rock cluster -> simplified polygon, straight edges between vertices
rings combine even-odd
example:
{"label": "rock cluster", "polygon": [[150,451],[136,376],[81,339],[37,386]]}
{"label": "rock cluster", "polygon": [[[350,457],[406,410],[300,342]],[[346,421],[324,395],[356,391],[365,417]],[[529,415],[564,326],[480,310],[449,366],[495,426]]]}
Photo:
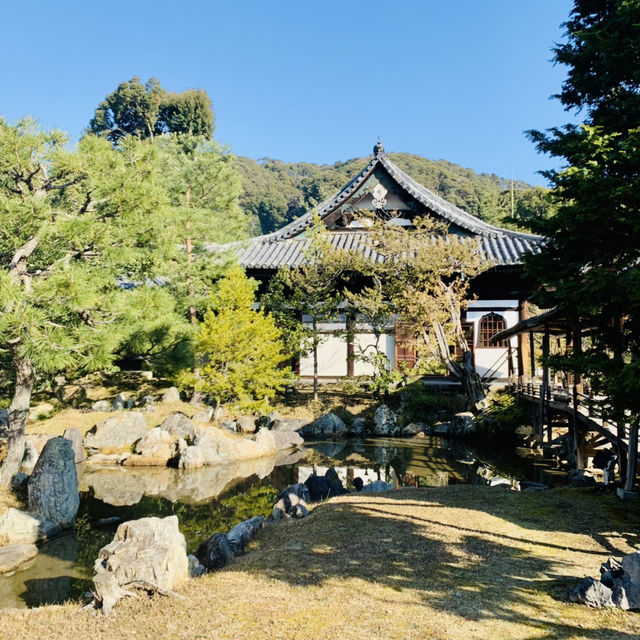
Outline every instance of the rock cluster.
{"label": "rock cluster", "polygon": [[[202,424],[196,424],[183,413],[175,412],[164,420],[159,426],[147,431],[145,419],[141,412],[135,411],[111,417],[95,425],[84,438],[84,446],[90,455],[86,462],[93,464],[120,464],[133,467],[144,466],[174,466],[185,469],[189,469],[274,455],[280,451],[297,448],[303,444],[303,439],[297,432],[273,431],[261,428],[254,435],[250,435],[255,428],[255,419],[241,419],[233,422],[232,434],[228,430]],[[241,425],[241,430],[247,437],[236,434],[236,424]]]}
{"label": "rock cluster", "polygon": [[615,607],[626,610],[640,610],[640,550],[623,557],[621,561],[612,557],[602,564],[600,570],[600,581],[588,576],[571,594],[570,599],[574,602],[597,608],[608,607]]}
{"label": "rock cluster", "polygon": [[411,422],[402,427],[403,419],[401,415],[395,413],[386,405],[382,404],[377,407],[371,425],[362,417],[354,418],[349,426],[341,418],[334,413],[329,413],[308,424],[301,426],[293,423],[302,421],[277,417],[269,417],[266,422],[273,429],[286,421],[290,428],[295,428],[306,439],[357,437],[372,435],[378,437],[421,437],[425,435],[448,436],[468,436],[477,432],[477,421],[472,412],[462,412],[455,414],[449,422],[437,422],[430,424],[423,422]]}

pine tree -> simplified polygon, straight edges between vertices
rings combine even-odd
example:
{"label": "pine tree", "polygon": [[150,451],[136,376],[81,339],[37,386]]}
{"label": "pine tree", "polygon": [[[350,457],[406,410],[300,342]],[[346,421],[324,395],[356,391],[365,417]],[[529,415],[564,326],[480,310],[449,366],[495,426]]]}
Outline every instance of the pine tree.
{"label": "pine tree", "polygon": [[234,266],[218,282],[211,296],[210,307],[206,312],[195,341],[196,358],[200,362],[198,379],[188,372],[183,376],[182,385],[194,386],[196,391],[209,395],[217,405],[231,404],[242,410],[265,410],[276,393],[282,390],[290,379],[291,369],[282,366],[286,358],[280,332],[271,316],[254,308],[256,283],[248,279],[240,267]]}
{"label": "pine tree", "polygon": [[73,153],[66,149],[66,137],[58,131],[42,132],[29,120],[12,125],[0,120],[0,357],[8,363],[13,376],[13,396],[9,410],[8,452],[0,473],[0,483],[7,487],[22,461],[25,428],[31,396],[36,381],[59,372],[78,373],[111,368],[118,349],[140,317],[152,323],[162,316],[164,323],[182,322],[160,287],[154,286],[154,280],[167,274],[167,268],[183,254],[174,232],[175,219],[160,179],[162,166],[160,154],[150,143],[133,138],[123,139],[117,151],[106,140],[87,135]]}
{"label": "pine tree", "polygon": [[576,0],[566,27],[566,42],[555,48],[555,61],[568,66],[568,74],[558,98],[566,108],[584,115],[583,123],[530,134],[540,150],[565,161],[562,169],[544,173],[554,186],[553,198],[557,207],[555,215],[543,221],[537,230],[550,238],[540,255],[531,257],[528,264],[530,273],[548,285],[537,301],[544,307],[556,306],[571,326],[578,326],[581,322],[591,328],[588,348],[560,359],[557,365],[589,377],[594,391],[607,398],[601,405],[602,416],[618,422],[620,437],[630,437],[628,487],[632,484],[636,457],[640,411],[640,214],[640,0]]}

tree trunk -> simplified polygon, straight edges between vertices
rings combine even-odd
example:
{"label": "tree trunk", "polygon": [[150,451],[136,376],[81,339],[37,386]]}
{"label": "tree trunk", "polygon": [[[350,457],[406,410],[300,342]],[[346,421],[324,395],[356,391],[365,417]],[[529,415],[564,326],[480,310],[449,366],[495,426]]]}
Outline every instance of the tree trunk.
{"label": "tree trunk", "polygon": [[[195,286],[189,272],[186,279],[190,301],[189,310],[189,318],[192,325],[197,324],[197,312],[195,304]],[[188,220],[185,225],[186,238],[185,242],[186,246],[187,260],[190,270],[193,259],[193,248],[190,226],[190,220]],[[204,394],[195,388],[189,403],[193,406],[198,406],[202,404],[204,399]],[[194,367],[194,376],[196,381],[200,379],[201,375],[199,363],[196,359]],[[190,206],[191,194],[191,186],[188,184],[185,196],[187,210]]]}
{"label": "tree trunk", "polygon": [[[451,355],[447,338],[443,326],[436,320],[433,325],[438,351],[443,361],[452,375],[462,384],[464,392],[471,404],[478,409],[486,408],[486,393],[481,380],[474,366],[472,353],[469,349],[460,325],[459,336],[456,336],[462,355],[460,362],[456,362]],[[428,335],[422,334],[426,344],[429,344]]]}
{"label": "tree trunk", "polygon": [[318,401],[318,349],[317,328],[317,324],[315,316],[313,316],[313,329],[314,333],[313,352],[313,397],[314,401]]}
{"label": "tree trunk", "polygon": [[13,477],[19,470],[24,455],[25,433],[26,422],[28,417],[35,373],[30,360],[19,354],[19,346],[13,347],[12,361],[16,376],[15,390],[9,410],[8,445],[7,454],[0,470],[0,486],[9,487]]}

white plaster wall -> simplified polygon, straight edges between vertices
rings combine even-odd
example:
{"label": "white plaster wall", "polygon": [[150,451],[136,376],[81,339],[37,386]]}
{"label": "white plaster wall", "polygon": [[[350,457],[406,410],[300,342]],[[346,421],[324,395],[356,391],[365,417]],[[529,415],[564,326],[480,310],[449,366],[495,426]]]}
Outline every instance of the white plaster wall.
{"label": "white plaster wall", "polygon": [[[318,347],[318,376],[347,376],[347,345],[345,339],[332,336],[328,336]],[[300,376],[313,376],[313,353],[300,359]]]}
{"label": "white plaster wall", "polygon": [[[391,369],[395,367],[395,341],[393,335],[383,334],[380,338],[378,345],[380,350],[384,352],[390,364]],[[371,334],[354,334],[354,352],[356,356],[366,347],[375,345],[375,335]],[[366,376],[373,375],[374,369],[372,365],[356,358],[354,362],[354,376]],[[366,351],[367,355],[374,353],[375,349],[371,348]]]}
{"label": "white plaster wall", "polygon": [[[474,323],[475,351],[475,365],[479,375],[484,376],[495,369],[497,363],[500,359],[501,364],[491,377],[495,379],[508,379],[508,360],[506,356],[508,350],[504,348],[481,348],[477,347],[479,336],[479,322],[482,317],[492,312],[501,315],[505,320],[506,329],[514,326],[519,320],[519,314],[517,310],[501,310],[501,307],[508,307],[517,308],[519,300],[483,300],[479,299],[472,302],[467,306],[466,321]],[[517,365],[516,358],[517,336],[509,339],[512,349],[512,361],[514,369]]]}

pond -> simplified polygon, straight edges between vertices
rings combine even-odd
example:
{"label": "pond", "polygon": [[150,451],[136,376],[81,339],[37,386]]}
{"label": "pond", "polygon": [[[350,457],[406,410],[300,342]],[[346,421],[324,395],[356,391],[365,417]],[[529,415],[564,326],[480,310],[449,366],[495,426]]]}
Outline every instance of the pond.
{"label": "pond", "polygon": [[258,514],[269,515],[277,493],[291,484],[304,481],[314,471],[322,475],[330,465],[335,468],[345,487],[350,488],[355,477],[361,477],[365,484],[378,479],[395,482],[399,486],[440,486],[457,483],[484,484],[500,476],[510,482],[521,480],[541,480],[542,467],[514,449],[500,451],[469,447],[459,442],[427,437],[420,439],[389,439],[333,441],[308,443],[304,450],[273,458],[265,458],[191,470],[180,470],[165,468],[139,468],[78,466],[81,503],[75,528],[40,546],[40,553],[33,561],[12,575],[0,576],[0,608],[29,607],[80,599],[92,586],[93,564],[100,548],[111,541],[119,522],[149,516],[177,515],[190,554],[213,533],[227,530],[240,521]]}

